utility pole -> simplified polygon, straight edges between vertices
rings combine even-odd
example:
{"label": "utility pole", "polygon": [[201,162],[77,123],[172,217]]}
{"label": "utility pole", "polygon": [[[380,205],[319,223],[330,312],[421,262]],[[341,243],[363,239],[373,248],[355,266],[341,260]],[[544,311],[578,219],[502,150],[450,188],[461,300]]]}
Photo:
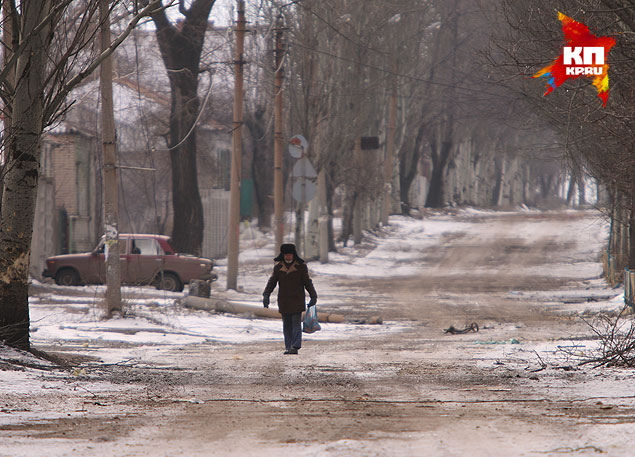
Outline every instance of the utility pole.
{"label": "utility pole", "polygon": [[243,112],[243,60],[245,28],[245,7],[244,0],[237,0],[236,44],[234,64],[235,81],[233,115],[232,150],[230,196],[230,211],[228,245],[227,289],[237,289],[240,213],[240,189],[242,170],[242,138]]}
{"label": "utility pole", "polygon": [[283,180],[282,168],[283,160],[283,146],[282,91],[284,72],[282,67],[284,52],[282,15],[278,15],[275,33],[275,68],[274,91],[274,215],[275,239],[274,254],[278,253],[283,240],[284,226]]}
{"label": "utility pole", "polygon": [[[359,182],[355,184],[357,188],[355,201],[353,209],[353,236],[355,245],[359,245],[362,240],[362,205],[363,201],[360,190],[361,184]],[[362,166],[362,156],[361,137],[357,137],[355,141],[354,150],[354,160],[355,166],[358,170],[358,180],[361,174],[360,170]]]}
{"label": "utility pole", "polygon": [[327,206],[327,201],[326,166],[323,165],[318,175],[318,187],[319,209],[319,219],[318,223],[319,235],[319,257],[321,263],[328,263],[329,242],[328,233],[328,222],[329,218]]}
{"label": "utility pole", "polygon": [[[388,220],[392,207],[392,187],[394,166],[396,118],[397,104],[397,94],[395,81],[393,79],[393,86],[389,105],[388,122],[386,141],[386,156],[384,162],[384,179],[385,183],[384,196],[384,202],[382,209],[381,221],[384,226],[388,224]],[[395,76],[392,78],[396,78],[396,64],[395,67]]]}
{"label": "utility pole", "polygon": [[[107,283],[106,298],[106,312],[109,317],[116,311],[121,311],[121,280],[120,257],[118,225],[118,187],[116,157],[116,139],[113,106],[112,67],[112,56],[108,56],[100,65],[101,106],[101,126],[104,184],[105,232],[106,240],[106,279]],[[100,0],[99,4],[101,29],[101,48],[102,52],[110,46],[111,42],[109,11],[109,0]]]}

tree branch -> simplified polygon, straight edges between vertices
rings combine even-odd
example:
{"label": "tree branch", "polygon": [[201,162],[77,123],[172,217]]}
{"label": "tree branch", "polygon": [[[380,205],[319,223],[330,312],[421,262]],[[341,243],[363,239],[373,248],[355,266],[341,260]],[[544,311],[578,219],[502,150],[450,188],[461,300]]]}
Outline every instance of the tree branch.
{"label": "tree branch", "polygon": [[134,16],[124,31],[112,42],[110,46],[99,55],[89,66],[74,77],[62,87],[50,103],[46,106],[43,119],[44,125],[48,123],[71,90],[72,90],[85,79],[107,58],[114,52],[117,48],[131,33],[142,18],[155,14],[158,9],[163,9],[161,0],[153,0]]}
{"label": "tree branch", "polygon": [[[5,63],[4,67],[0,73],[0,84],[5,85],[8,83],[6,80],[8,74],[14,67],[18,59],[24,51],[24,50],[29,44],[30,40],[41,32],[43,28],[49,26],[56,16],[68,6],[73,0],[65,0],[60,3],[54,8],[49,13],[29,34],[22,38],[18,47],[12,51],[11,59]],[[20,29],[14,28],[14,35],[19,30]],[[17,27],[15,23],[12,26]],[[14,4],[11,8],[15,8]]]}
{"label": "tree branch", "polygon": [[[623,23],[629,27],[631,32],[635,32],[635,20],[632,14],[629,14],[629,8],[621,5],[615,0],[601,0],[602,3],[612,10],[613,13],[618,16]],[[633,7],[630,7],[631,11]]]}

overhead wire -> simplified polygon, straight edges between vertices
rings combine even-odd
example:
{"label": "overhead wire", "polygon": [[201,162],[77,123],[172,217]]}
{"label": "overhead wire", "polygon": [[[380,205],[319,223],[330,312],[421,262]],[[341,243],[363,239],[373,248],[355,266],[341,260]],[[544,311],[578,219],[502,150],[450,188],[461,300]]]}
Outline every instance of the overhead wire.
{"label": "overhead wire", "polygon": [[[142,115],[142,119],[146,119],[145,109],[142,103],[141,90],[141,84],[139,66],[139,59],[138,38],[135,33],[133,36],[134,41],[135,61],[136,75],[137,95],[139,103],[139,108]],[[142,124],[142,130],[147,153],[150,161],[150,166],[156,170],[153,151],[155,150],[151,147],[150,136],[147,125],[144,121]],[[155,223],[158,224],[159,216],[157,198],[157,180],[156,171],[152,173],[153,204],[155,219]],[[159,228],[157,225],[157,232]]]}
{"label": "overhead wire", "polygon": [[[291,45],[296,45],[306,50],[322,54],[331,57],[385,73],[389,75],[426,83],[431,84],[485,94],[491,96],[500,96],[500,94],[494,94],[484,91],[463,86],[455,85],[449,83],[445,83],[429,79],[419,78],[411,75],[380,67],[318,49],[310,47],[298,42],[294,42],[290,40],[287,44]],[[372,51],[384,56],[388,54],[386,51],[376,49],[354,40],[344,33],[333,24],[321,16],[313,9],[301,3],[302,0],[295,0],[284,6],[292,5],[296,5],[304,9],[326,25],[339,35],[356,46]]]}
{"label": "overhead wire", "polygon": [[213,76],[214,75],[210,74],[210,79],[209,86],[202,105],[199,110],[197,116],[190,129],[180,142],[173,146],[168,148],[169,151],[175,150],[181,146],[189,137],[197,126],[204,111],[209,99],[213,85]]}
{"label": "overhead wire", "polygon": [[477,93],[493,97],[509,97],[499,93],[495,93],[454,84],[436,81],[431,79],[426,79],[380,67],[353,59],[338,55],[328,52],[309,47],[299,43],[295,43],[295,45],[309,51],[314,52],[358,65],[398,77],[428,84],[436,85],[449,88],[462,90],[468,92]]}
{"label": "overhead wire", "polygon": [[[448,87],[460,90],[492,96],[500,97],[501,95],[478,89],[422,78],[385,68],[355,59],[349,58],[330,52],[310,47],[298,42],[289,41],[289,46],[297,46],[307,51],[321,54],[336,59],[349,62],[360,66],[378,71],[388,76],[395,76],[406,79],[428,84],[432,84],[444,87]],[[210,76],[210,83],[203,104],[200,109],[196,119],[190,130],[182,140],[176,145],[171,147],[170,150],[177,148],[187,139],[198,123],[203,112],[208,102],[212,89],[214,79]],[[317,13],[309,8],[308,10],[321,21],[325,23],[339,35],[345,39],[359,46],[363,46],[363,44],[355,41]],[[300,4],[301,0],[296,0],[281,6],[284,7],[297,5],[303,8],[307,8]],[[340,95],[353,95],[368,94],[369,90],[360,90],[359,94],[352,94],[348,90],[348,94],[340,93]],[[270,36],[274,24],[270,24],[268,29],[264,35],[264,37]],[[288,52],[285,52],[281,65],[287,62],[289,57]],[[217,64],[223,65],[229,63],[216,61],[211,63],[212,65]],[[386,90],[379,91],[375,89],[371,93],[386,93]],[[372,51],[381,52],[373,48],[366,47]],[[344,90],[346,89],[337,87],[333,90]],[[299,75],[292,75],[292,78],[299,78]],[[411,98],[413,97],[400,96],[400,98]],[[156,199],[155,201],[155,211],[156,209]],[[319,96],[319,93],[313,96]],[[291,80],[288,76],[286,79]]]}

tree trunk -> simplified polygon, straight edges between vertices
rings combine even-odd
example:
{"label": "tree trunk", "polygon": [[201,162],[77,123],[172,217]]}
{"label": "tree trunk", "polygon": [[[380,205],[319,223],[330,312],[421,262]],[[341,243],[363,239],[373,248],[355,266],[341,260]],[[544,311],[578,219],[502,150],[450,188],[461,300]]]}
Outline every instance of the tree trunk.
{"label": "tree trunk", "polygon": [[164,9],[154,13],[152,18],[157,28],[156,33],[158,43],[170,82],[171,96],[170,129],[168,144],[170,151],[172,170],[173,232],[172,239],[175,249],[180,252],[201,255],[204,225],[202,204],[198,186],[197,171],[197,162],[196,121],[199,114],[200,104],[198,93],[199,64],[209,15],[215,0],[194,0],[188,9],[180,11],[186,18],[177,28],[168,19]]}
{"label": "tree trunk", "polygon": [[584,176],[579,176],[578,183],[578,191],[579,205],[585,205],[586,203],[586,191],[584,179]]}
{"label": "tree trunk", "polygon": [[340,239],[343,243],[345,247],[349,238],[349,237],[353,235],[353,210],[355,205],[356,199],[356,195],[352,190],[348,189],[346,192],[344,199],[342,219],[342,226],[341,230]]}
{"label": "tree trunk", "polygon": [[195,123],[199,108],[197,89],[198,84],[197,77],[190,72],[185,72],[181,67],[181,72],[170,78],[172,95],[169,142],[172,176],[173,228],[172,239],[175,249],[179,252],[200,255],[202,244],[204,223],[203,218],[202,204],[198,187],[196,156],[197,152],[196,131]]}
{"label": "tree trunk", "polygon": [[506,163],[507,159],[505,154],[498,162],[496,184],[494,190],[492,201],[493,206],[498,207],[502,205],[504,190],[506,170]]}
{"label": "tree trunk", "polygon": [[572,173],[569,180],[569,185],[567,195],[567,206],[571,206],[572,204],[573,198],[575,194],[575,187],[577,180],[576,174]]}
{"label": "tree trunk", "polygon": [[620,270],[624,268],[628,265],[630,254],[630,225],[629,223],[631,218],[630,215],[630,209],[629,207],[630,197],[624,196],[623,201],[624,205],[621,212],[622,214],[621,221],[622,221],[621,225],[622,231],[621,237],[620,256],[618,265],[619,265]]}
{"label": "tree trunk", "polygon": [[297,252],[301,255],[299,256],[304,256],[304,232],[305,228],[304,219],[305,202],[298,202],[296,207],[295,214],[295,221],[296,221],[294,233],[294,241],[296,246]]}
{"label": "tree trunk", "polygon": [[400,196],[401,208],[403,215],[409,215],[411,206],[409,196],[411,187],[414,180],[417,175],[417,171],[423,145],[423,129],[419,129],[412,151],[400,160],[399,165]]}
{"label": "tree trunk", "polygon": [[264,107],[257,107],[254,113],[248,113],[246,117],[245,124],[250,133],[251,138],[252,156],[251,166],[254,185],[254,191],[258,221],[258,225],[260,229],[267,229],[271,228],[271,217],[273,212],[272,197],[271,190],[273,186],[271,170],[271,164],[273,161],[273,152],[271,146],[271,137],[266,131],[266,126],[265,111]]}
{"label": "tree trunk", "polygon": [[550,174],[547,176],[542,175],[539,177],[540,191],[540,195],[543,200],[546,200],[549,196],[552,189],[553,184],[554,180],[554,174]]}
{"label": "tree trunk", "polygon": [[629,225],[629,240],[628,263],[628,269],[635,271],[635,198],[631,198]]}
{"label": "tree trunk", "polygon": [[483,203],[480,198],[481,184],[481,178],[483,160],[477,148],[473,161],[472,176],[472,195],[470,200],[472,205],[479,206]]}
{"label": "tree trunk", "polygon": [[[198,187],[196,155],[196,135],[193,131],[183,145],[174,147],[173,142],[180,138],[180,135],[171,135],[171,147],[175,148],[170,151],[172,171],[173,232],[172,241],[177,252],[187,253],[197,255],[201,255],[204,225],[202,203]],[[189,120],[171,122],[171,130],[183,131],[185,127],[193,125]],[[179,107],[173,107],[173,111],[178,111]]]}
{"label": "tree trunk", "polygon": [[444,178],[446,166],[448,162],[452,145],[452,141],[444,141],[439,151],[435,151],[435,143],[433,143],[432,159],[433,167],[427,196],[425,206],[432,208],[439,208],[444,206],[444,194],[443,190],[444,184]]}
{"label": "tree trunk", "polygon": [[522,171],[523,175],[522,180],[523,178],[523,185],[522,190],[523,188],[522,202],[526,205],[533,204],[533,199],[531,193],[530,179],[531,179],[530,171],[528,166],[524,164]]}
{"label": "tree trunk", "polygon": [[437,168],[433,168],[431,177],[425,206],[431,208],[439,208],[443,206],[443,170]]}
{"label": "tree trunk", "polygon": [[[30,346],[29,330],[28,283],[29,260],[39,174],[40,140],[43,128],[43,80],[50,27],[44,27],[29,42],[17,62],[15,96],[13,100],[11,134],[5,150],[7,171],[3,183],[2,206],[2,224],[0,228],[0,339],[9,345],[28,350]],[[51,3],[47,0],[34,0],[22,5],[23,28],[20,36],[29,36],[50,11]]]}
{"label": "tree trunk", "polygon": [[326,179],[327,195],[328,226],[328,233],[329,247],[328,245],[329,252],[337,252],[335,241],[335,234],[333,224],[334,215],[333,206],[333,197],[334,191],[331,179]]}

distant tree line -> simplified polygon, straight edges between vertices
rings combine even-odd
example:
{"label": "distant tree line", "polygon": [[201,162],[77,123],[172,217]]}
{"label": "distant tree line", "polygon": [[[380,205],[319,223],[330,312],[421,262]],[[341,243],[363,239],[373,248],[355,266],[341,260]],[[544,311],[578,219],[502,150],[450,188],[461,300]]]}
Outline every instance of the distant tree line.
{"label": "distant tree line", "polygon": [[[258,3],[263,22],[273,24],[278,14],[283,16],[288,50],[285,62],[287,127],[286,138],[299,132],[308,138],[310,159],[327,175],[329,215],[341,206],[343,217],[343,240],[351,233],[353,208],[358,200],[373,201],[383,198],[385,177],[384,158],[389,130],[394,129],[395,158],[392,173],[392,212],[408,214],[414,206],[411,201],[412,187],[419,175],[427,177],[426,207],[439,208],[453,203],[493,207],[523,204],[535,205],[555,197],[563,174],[561,151],[553,150],[558,141],[556,129],[541,121],[539,114],[518,109],[525,96],[506,84],[497,84],[487,54],[490,43],[489,7],[474,0],[429,1],[417,0],[397,0],[390,3],[358,0],[339,0],[288,2],[269,0]],[[257,102],[248,108],[248,128],[256,140],[267,143],[254,150],[253,161],[262,164],[272,162],[270,127],[272,91],[271,75],[272,67],[271,53],[256,60],[264,71]],[[379,136],[381,147],[378,155],[365,152],[361,162],[354,157],[355,140],[363,136]],[[263,168],[254,178],[259,188],[267,189],[273,171]],[[268,226],[269,209],[260,209],[261,225]],[[396,100],[394,125],[390,125],[390,104]],[[272,199],[262,199],[259,205],[269,208]]]}
{"label": "distant tree line", "polygon": [[[617,259],[618,269],[625,267],[635,270],[635,13],[635,6],[631,0],[585,0],[576,2],[537,0],[524,1],[502,0],[496,8],[491,9],[489,15],[494,33],[488,55],[500,83],[523,97],[520,108],[537,114],[541,122],[548,124],[557,135],[557,144],[571,171],[571,183],[580,182],[584,173],[594,177],[600,184],[602,196],[601,205],[613,222],[609,252]],[[541,96],[542,79],[538,88],[530,76],[556,58],[562,51],[563,41],[562,26],[558,20],[558,11],[586,25],[594,35],[612,37],[617,41],[607,57],[609,65],[609,95],[605,108],[598,98],[589,78],[581,78],[570,81],[546,96]]]}
{"label": "distant tree line", "polygon": [[[409,214],[416,205],[411,199],[414,184],[427,177],[425,207],[439,208],[449,204],[508,206],[539,203],[555,196],[562,176],[561,156],[567,157],[572,184],[582,185],[585,172],[599,181],[617,221],[629,229],[630,243],[614,242],[635,250],[633,143],[633,8],[627,0],[579,1],[575,11],[566,11],[569,2],[540,0],[516,1],[442,0],[311,0],[295,1],[264,0],[248,2],[252,36],[247,52],[244,174],[253,178],[259,224],[270,226],[272,174],[273,31],[280,16],[285,36],[285,139],[299,132],[309,140],[309,157],[325,177],[331,250],[336,248],[333,219],[341,209],[343,241],[351,234],[354,210],[361,203],[376,208],[389,193],[391,213]],[[3,121],[0,252],[0,340],[28,349],[28,263],[43,130],[71,108],[68,94],[93,73],[106,54],[98,53],[98,2],[27,0],[19,4],[5,0],[3,4],[2,66],[0,81]],[[199,253],[204,230],[197,172],[197,125],[213,111],[230,110],[226,84],[210,90],[210,104],[201,104],[201,78],[216,72],[227,82],[232,43],[230,33],[223,47],[207,40],[214,0],[143,2],[109,2],[123,31],[107,54],[127,36],[142,17],[151,17],[169,82],[171,109],[162,134],[170,156],[173,224],[173,237],[179,251]],[[543,99],[540,87],[529,75],[556,55],[562,39],[555,12],[557,6],[601,34],[617,36],[618,44],[611,54],[611,95],[603,110],[585,81],[577,81]],[[379,150],[355,152],[360,137],[379,137]],[[183,18],[176,22],[161,9],[172,4]],[[292,160],[285,154],[285,177],[289,175]],[[388,160],[387,145],[394,144],[394,161]],[[297,209],[289,197],[287,207]]]}

